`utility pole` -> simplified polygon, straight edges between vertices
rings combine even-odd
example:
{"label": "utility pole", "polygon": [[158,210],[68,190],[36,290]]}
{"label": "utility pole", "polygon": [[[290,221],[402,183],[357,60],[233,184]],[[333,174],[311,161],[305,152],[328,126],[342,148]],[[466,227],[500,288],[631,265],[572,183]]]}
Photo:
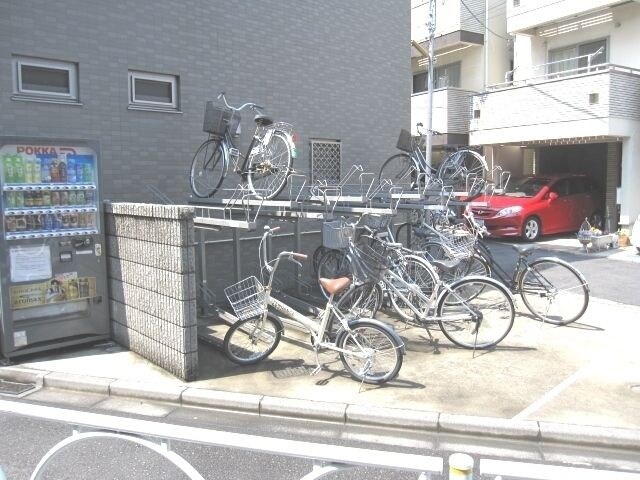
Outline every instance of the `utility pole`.
{"label": "utility pole", "polygon": [[434,67],[435,60],[434,51],[434,42],[436,26],[436,0],[429,0],[429,7],[427,27],[429,37],[428,54],[428,70],[426,86],[428,90],[427,99],[427,120],[426,127],[427,131],[426,142],[426,163],[430,168],[432,164],[432,153],[433,107]]}

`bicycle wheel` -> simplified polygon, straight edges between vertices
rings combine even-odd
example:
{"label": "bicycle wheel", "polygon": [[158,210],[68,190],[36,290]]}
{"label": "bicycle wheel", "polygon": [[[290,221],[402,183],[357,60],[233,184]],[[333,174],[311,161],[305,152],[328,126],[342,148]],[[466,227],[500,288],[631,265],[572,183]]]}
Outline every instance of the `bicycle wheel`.
{"label": "bicycle wheel", "polygon": [[381,286],[377,283],[371,282],[359,285],[347,291],[340,299],[336,307],[341,313],[353,315],[357,317],[374,318],[381,306],[383,297],[383,292]]}
{"label": "bicycle wheel", "polygon": [[528,268],[523,271],[518,284],[521,296],[525,305],[536,318],[557,325],[566,325],[575,321],[583,315],[587,308],[589,301],[589,289],[586,281],[579,271],[563,261],[555,259],[538,259],[529,264]]}
{"label": "bicycle wheel", "polygon": [[398,226],[395,235],[395,241],[402,244],[406,248],[412,250],[419,250],[420,239],[413,230],[414,225],[410,222],[406,222]]}
{"label": "bicycle wheel", "polygon": [[220,139],[209,139],[200,146],[193,158],[190,171],[190,180],[192,192],[198,197],[205,198],[213,196],[221,185],[226,174],[227,166],[227,162],[225,157],[224,148]]}
{"label": "bicycle wheel", "polygon": [[393,156],[386,160],[379,172],[379,182],[383,182],[384,180],[388,180],[392,182],[394,186],[404,186],[413,189],[417,186],[417,182],[419,171],[418,167],[413,159],[407,153],[400,153]]}
{"label": "bicycle wheel", "polygon": [[[514,304],[506,288],[486,279],[466,279],[455,283],[441,298],[438,305],[437,313],[439,318],[439,326],[445,336],[453,343],[464,348],[485,349],[496,345],[506,337],[513,325],[515,314]],[[471,299],[467,298],[469,291],[478,292]]]}
{"label": "bicycle wheel", "polygon": [[[432,267],[423,259],[419,257],[411,255],[406,255],[402,261],[392,267],[393,272],[399,276],[401,281],[388,274],[385,277],[385,282],[391,284],[395,288],[389,287],[389,296],[392,306],[401,318],[407,321],[416,317],[412,307],[425,314],[429,310],[430,304],[429,300],[437,281],[437,276]],[[397,292],[400,292],[406,299],[406,301],[401,298]]]}
{"label": "bicycle wheel", "polygon": [[403,358],[400,345],[394,337],[381,327],[365,320],[356,320],[350,324],[350,331],[344,332],[340,338],[337,346],[343,350],[340,354],[340,358],[345,368],[353,378],[364,383],[381,384],[391,380],[396,377],[402,365]]}
{"label": "bicycle wheel", "polygon": [[323,288],[319,281],[320,278],[326,278],[330,279],[348,276],[351,276],[351,263],[344,251],[331,249],[326,252],[321,258],[318,265],[317,274],[318,283],[320,290],[325,298],[329,299],[330,295]]}
{"label": "bicycle wheel", "polygon": [[313,268],[315,273],[317,274],[319,265],[321,259],[330,249],[321,245],[320,246],[316,248],[313,254],[312,261]]}
{"label": "bicycle wheel", "polygon": [[261,317],[256,317],[236,322],[230,327],[225,336],[223,345],[223,349],[228,358],[236,364],[244,365],[248,365],[256,363],[269,356],[275,349],[279,343],[282,333],[280,324],[269,316],[263,321]]}
{"label": "bicycle wheel", "polygon": [[453,186],[455,190],[472,186],[466,184],[473,179],[483,179],[485,173],[488,169],[487,164],[483,156],[472,150],[464,149],[452,153],[443,161],[438,170],[438,178],[442,181],[444,185]]}
{"label": "bicycle wheel", "polygon": [[268,143],[264,145],[260,153],[257,153],[251,156],[248,169],[247,180],[250,188],[255,195],[261,199],[271,199],[277,196],[281,192],[285,185],[292,166],[292,159],[289,144],[284,134],[277,131],[272,134]]}

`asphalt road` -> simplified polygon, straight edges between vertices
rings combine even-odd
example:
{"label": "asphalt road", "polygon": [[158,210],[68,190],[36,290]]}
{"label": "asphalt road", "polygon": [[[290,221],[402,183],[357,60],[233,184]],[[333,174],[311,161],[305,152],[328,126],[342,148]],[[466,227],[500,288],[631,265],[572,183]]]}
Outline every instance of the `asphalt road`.
{"label": "asphalt road", "polygon": [[[543,256],[556,256],[570,263],[582,273],[589,283],[591,296],[629,305],[640,305],[640,263],[618,260],[613,260],[606,257],[595,255],[566,253],[566,249],[549,247],[545,245],[539,245],[538,250],[529,258],[535,258]],[[498,263],[510,274],[513,270],[517,261],[517,253],[511,248],[512,242],[497,240],[486,240]],[[517,245],[524,245],[524,243],[514,243]]]}
{"label": "asphalt road", "polygon": [[[78,404],[93,403],[92,394],[51,390],[49,397],[53,405],[173,424],[193,426],[278,438],[442,457],[445,461],[453,452],[466,452],[475,457],[477,467],[479,458],[515,459],[535,463],[549,463],[601,469],[640,471],[640,458],[633,453],[547,445],[486,438],[444,437],[433,432],[415,432],[260,416],[186,407],[128,401],[129,411],[124,413],[89,407],[79,408]],[[77,443],[53,460],[42,478],[46,480],[85,480],[164,479],[181,480],[188,477],[156,453],[122,440],[96,440]],[[192,443],[172,442],[172,449],[186,460],[206,479],[241,479],[245,480],[300,479],[313,468],[310,460],[206,446]],[[44,454],[58,442],[71,435],[71,426],[54,422],[0,414],[0,464],[5,470],[8,480],[27,480]],[[400,480],[417,478],[416,473],[362,468],[331,474],[334,479]],[[135,412],[152,411],[154,407],[170,412],[161,416],[144,416]],[[432,475],[428,480],[441,480],[448,476]],[[476,471],[475,479],[484,480]],[[130,406],[139,403],[139,409]]]}

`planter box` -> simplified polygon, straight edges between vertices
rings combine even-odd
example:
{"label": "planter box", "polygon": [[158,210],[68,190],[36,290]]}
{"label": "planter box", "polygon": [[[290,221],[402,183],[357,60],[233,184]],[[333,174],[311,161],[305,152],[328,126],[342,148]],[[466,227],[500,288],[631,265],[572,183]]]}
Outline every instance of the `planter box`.
{"label": "planter box", "polygon": [[586,252],[597,250],[601,250],[611,248],[618,248],[618,236],[614,234],[594,235],[580,232],[578,235],[578,240],[584,247]]}

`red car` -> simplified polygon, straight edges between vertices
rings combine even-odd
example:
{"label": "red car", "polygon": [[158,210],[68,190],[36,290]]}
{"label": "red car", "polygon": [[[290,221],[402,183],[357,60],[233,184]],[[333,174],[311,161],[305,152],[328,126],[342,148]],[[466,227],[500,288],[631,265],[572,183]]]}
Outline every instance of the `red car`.
{"label": "red car", "polygon": [[585,175],[575,174],[552,174],[526,177],[507,185],[504,193],[491,196],[481,196],[474,199],[470,207],[476,218],[484,222],[485,226],[492,235],[508,237],[519,237],[527,241],[534,241],[542,235],[577,231],[585,218],[588,218],[592,226],[603,227],[603,217],[601,209],[602,198],[593,179]]}

